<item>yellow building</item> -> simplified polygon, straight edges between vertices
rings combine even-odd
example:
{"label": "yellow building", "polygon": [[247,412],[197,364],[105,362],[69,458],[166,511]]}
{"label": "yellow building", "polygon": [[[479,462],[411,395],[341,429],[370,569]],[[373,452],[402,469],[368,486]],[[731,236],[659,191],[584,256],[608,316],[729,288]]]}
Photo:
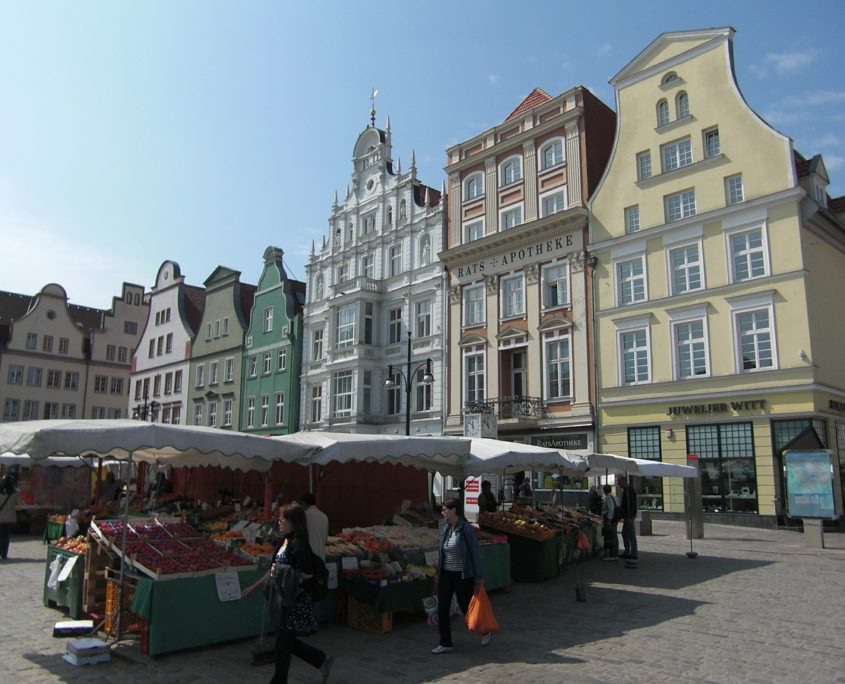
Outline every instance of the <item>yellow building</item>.
{"label": "yellow building", "polygon": [[[704,511],[714,520],[767,524],[783,518],[782,449],[807,428],[813,428],[823,444],[833,451],[841,471],[845,449],[845,363],[840,352],[845,326],[835,299],[845,286],[845,224],[839,200],[829,200],[824,162],[818,156],[808,161],[793,151],[791,140],[768,125],[745,103],[734,77],[731,28],[663,33],[611,80],[616,92],[617,128],[611,159],[591,203],[590,252],[597,260],[594,278],[599,446],[602,451],[682,463],[693,453],[700,458]],[[676,513],[684,510],[681,482],[639,481],[641,507]],[[842,511],[841,472],[834,473],[837,510]]]}

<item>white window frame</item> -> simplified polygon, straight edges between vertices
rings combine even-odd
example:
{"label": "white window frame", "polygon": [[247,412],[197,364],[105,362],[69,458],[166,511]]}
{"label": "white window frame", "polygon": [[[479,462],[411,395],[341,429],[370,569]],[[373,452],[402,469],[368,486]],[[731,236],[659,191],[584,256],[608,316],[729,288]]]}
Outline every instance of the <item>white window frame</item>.
{"label": "white window frame", "polygon": [[[568,207],[567,200],[567,185],[559,186],[550,191],[540,195],[539,202],[541,218],[565,211]],[[562,202],[562,206],[552,211],[548,211],[547,202],[559,196]]]}
{"label": "white window frame", "polygon": [[415,302],[415,320],[416,336],[418,339],[430,336],[432,328],[432,302],[429,298],[421,301]]}
{"label": "white window frame", "polygon": [[639,205],[632,205],[624,209],[624,216],[625,230],[626,234],[634,233],[639,231],[641,226],[640,222]]}
{"label": "white window frame", "polygon": [[248,377],[257,377],[258,371],[257,372],[258,364],[258,358],[257,354],[253,354],[248,357]]}
{"label": "white window frame", "polygon": [[[721,155],[721,149],[719,131],[718,127],[713,127],[702,132],[704,155],[705,159],[715,157]],[[712,145],[713,141],[715,141],[715,145]]]}
{"label": "white window frame", "polygon": [[477,171],[468,175],[462,183],[463,197],[464,202],[475,200],[484,196],[484,179],[482,171]]}
{"label": "white window frame", "polygon": [[355,303],[349,303],[338,307],[335,312],[335,347],[344,347],[353,345],[355,340]]}
{"label": "white window frame", "polygon": [[248,396],[247,399],[247,406],[246,419],[247,427],[253,428],[255,423],[255,396]]}
{"label": "white window frame", "polygon": [[[637,254],[632,254],[613,260],[614,276],[616,281],[615,294],[617,307],[628,306],[648,301],[649,297],[648,292],[648,282],[647,261],[643,252]],[[638,274],[623,278],[621,271],[624,266],[639,261],[642,271]],[[631,283],[631,301],[625,301],[624,293],[626,288],[626,283]],[[635,296],[636,292],[636,282],[642,280],[642,295],[639,299]]]}
{"label": "white window frame", "polygon": [[463,349],[464,402],[479,402],[484,401],[485,395],[485,390],[486,357],[482,345],[476,345]]}
{"label": "white window frame", "polygon": [[642,181],[650,178],[653,174],[653,170],[651,160],[650,149],[636,154],[636,160],[637,180]]}
{"label": "white window frame", "polygon": [[205,379],[204,375],[205,367],[204,363],[196,365],[195,374],[195,387],[198,388],[204,387],[205,383]]}
{"label": "white window frame", "polygon": [[263,332],[265,333],[272,332],[273,328],[273,324],[274,306],[268,306],[263,309]]}
{"label": "white window frame", "polygon": [[[746,296],[727,298],[731,308],[731,319],[732,323],[735,370],[737,374],[746,373],[751,373],[775,370],[779,368],[775,319],[774,296],[773,292],[765,292]],[[768,328],[764,330],[768,333],[771,350],[771,365],[753,368],[746,369],[744,365],[739,316],[766,311],[768,318]],[[758,355],[754,360],[759,362]]]}
{"label": "white window frame", "polygon": [[518,154],[514,154],[504,159],[499,166],[499,187],[509,186],[522,181],[523,177],[522,168],[522,156]]}
{"label": "white window frame", "polygon": [[433,404],[433,382],[424,382],[423,378],[426,372],[425,368],[418,368],[416,374],[416,378],[415,382],[416,386],[414,411],[421,412],[430,411]]}
{"label": "white window frame", "polygon": [[[653,382],[653,372],[651,350],[651,314],[647,314],[614,321],[617,337],[617,382],[620,387],[632,385],[647,384]],[[634,353],[637,358],[642,351],[645,351],[648,379],[636,379],[631,382],[627,382],[625,369],[626,353],[623,339],[627,335],[636,334],[644,331],[645,337],[645,343],[644,348],[634,347]],[[635,357],[635,376],[638,366],[637,361]]]}
{"label": "white window frame", "polygon": [[681,91],[675,96],[676,116],[678,120],[686,118],[690,116],[689,97],[688,93],[685,91]]}
{"label": "white window frame", "polygon": [[[769,249],[767,235],[767,226],[765,221],[756,224],[742,226],[725,231],[726,249],[728,260],[728,271],[731,283],[745,282],[769,276],[770,272]],[[763,273],[755,275],[749,273],[748,277],[739,280],[736,267],[737,255],[734,251],[733,239],[738,236],[750,234],[760,230],[761,238],[761,248],[752,250],[744,250],[746,254],[762,253],[763,261]]]}
{"label": "white window frame", "polygon": [[217,401],[213,400],[208,402],[208,427],[217,427]]}
{"label": "white window frame", "polygon": [[333,417],[350,417],[352,414],[353,392],[353,382],[354,372],[351,370],[345,370],[334,373],[332,378],[333,390]]}
{"label": "white window frame", "polygon": [[[559,260],[542,266],[541,271],[542,295],[542,306],[543,310],[549,310],[569,307],[571,303],[570,296],[570,268],[567,260]],[[560,286],[562,282],[565,295],[561,301],[560,294]],[[552,274],[562,268],[562,275],[553,278]],[[553,304],[553,291],[557,292],[558,302]]]}
{"label": "white window frame", "polygon": [[393,307],[388,310],[388,344],[393,344],[401,342],[402,338],[402,311],[401,307]]}
{"label": "white window frame", "polygon": [[270,374],[273,370],[273,356],[271,351],[264,351],[262,354],[262,375],[266,375]]}
{"label": "white window frame", "polygon": [[363,276],[369,279],[373,279],[374,275],[374,260],[372,254],[365,254],[361,260],[361,270]]}
{"label": "white window frame", "polygon": [[520,204],[513,205],[499,211],[499,221],[500,231],[509,230],[507,229],[513,228],[523,223],[523,203],[518,203]]}
{"label": "white window frame", "polygon": [[[483,281],[470,284],[464,285],[462,295],[462,325],[465,327],[473,327],[486,324],[486,296],[485,287]],[[480,297],[472,297],[472,295],[480,293]],[[477,315],[469,315],[472,313]]]}
{"label": "white window frame", "polygon": [[389,246],[389,276],[394,277],[402,274],[402,245],[400,241],[399,243]]}
{"label": "white window frame", "polygon": [[[566,149],[565,142],[563,137],[555,137],[544,142],[541,146],[538,155],[540,159],[540,172],[545,171],[563,165],[566,160]],[[553,149],[558,145],[560,146],[560,157],[558,160],[553,151],[552,163],[546,164],[546,153],[550,148]]]}
{"label": "white window frame", "polygon": [[[745,193],[742,173],[726,177],[724,182],[725,186],[725,193],[726,205],[730,206],[745,202]],[[737,187],[738,180],[738,189]]]}
{"label": "white window frame", "polygon": [[232,427],[233,409],[233,399],[224,399],[223,404],[223,410],[222,425],[226,427]]}
{"label": "white window frame", "polygon": [[286,370],[287,364],[286,365],[287,357],[287,347],[285,346],[277,349],[276,368],[276,372],[282,372]]}
{"label": "white window frame", "polygon": [[[664,203],[665,219],[666,223],[676,222],[696,215],[697,211],[697,207],[695,193],[695,189],[688,189],[683,191],[664,196]],[[678,213],[676,216],[672,207],[677,199],[677,205]]]}
{"label": "white window frame", "polygon": [[[712,372],[710,356],[709,331],[707,311],[707,303],[671,311],[667,311],[670,319],[670,341],[672,353],[673,373],[673,380],[683,380],[710,377]],[[680,359],[678,336],[678,332],[681,326],[691,325],[697,322],[701,322],[702,332],[701,341],[703,345],[704,367],[704,373],[693,373],[687,376],[681,376]],[[691,362],[691,371],[695,366]]]}
{"label": "white window frame", "polygon": [[484,218],[480,217],[481,218],[474,219],[463,224],[463,232],[464,244],[484,237],[485,233]]}
{"label": "white window frame", "polygon": [[259,418],[261,427],[267,427],[269,424],[270,415],[269,414],[269,394],[265,394],[260,396],[260,409]]}
{"label": "white window frame", "polygon": [[276,425],[282,425],[285,423],[284,416],[284,412],[285,394],[282,390],[281,392],[275,392],[275,421]]}
{"label": "white window frame", "polygon": [[[668,276],[669,290],[672,296],[682,295],[687,293],[700,291],[706,288],[703,255],[703,244],[700,240],[678,244],[673,244],[666,247],[666,261],[668,272]],[[684,271],[686,274],[685,281],[689,284],[689,272],[694,268],[698,269],[699,286],[695,287],[688,287],[685,289],[678,289],[676,286],[675,276],[677,271]],[[697,248],[697,261],[683,264],[677,269],[674,261],[675,254],[683,250],[688,250],[692,247]]]}
{"label": "white window frame", "polygon": [[664,98],[657,102],[656,110],[657,128],[670,124],[670,113],[668,101]]}
{"label": "white window frame", "polygon": [[203,407],[202,403],[194,403],[194,426],[202,426],[203,422]]}
{"label": "white window frame", "polygon": [[324,328],[320,327],[312,330],[311,340],[312,338],[312,352],[313,360],[319,360],[323,358],[324,350]]}
{"label": "white window frame", "polygon": [[[572,358],[572,338],[568,331],[556,330],[543,335],[543,385],[544,399],[548,402],[570,401],[574,398],[572,376],[573,367]],[[566,379],[561,375],[557,382],[559,391],[562,387],[562,383],[566,382],[568,386],[568,394],[554,393],[552,372],[556,369],[559,373],[562,366],[566,369]],[[550,359],[549,349],[551,345],[557,345],[566,342],[567,354],[564,360],[562,356],[554,361]]]}
{"label": "white window frame", "polygon": [[662,173],[666,173],[691,165],[694,161],[690,136],[676,140],[661,146],[660,151]]}
{"label": "white window frame", "polygon": [[209,367],[209,385],[215,385],[219,383],[219,361],[215,360],[210,362]]}
{"label": "white window frame", "polygon": [[515,272],[500,277],[499,289],[500,303],[500,320],[525,317],[526,311],[525,272]]}
{"label": "white window frame", "polygon": [[224,382],[232,382],[234,379],[234,357],[226,357],[224,360]]}

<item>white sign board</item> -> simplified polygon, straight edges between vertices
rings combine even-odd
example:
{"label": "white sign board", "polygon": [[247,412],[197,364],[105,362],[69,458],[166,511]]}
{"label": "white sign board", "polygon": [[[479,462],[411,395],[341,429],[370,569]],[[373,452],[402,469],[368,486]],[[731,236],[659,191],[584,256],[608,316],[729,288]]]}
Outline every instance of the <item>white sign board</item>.
{"label": "white sign board", "polygon": [[215,573],[215,580],[218,598],[222,602],[237,600],[241,598],[241,591],[238,574],[237,572],[231,571],[229,572],[221,572]]}

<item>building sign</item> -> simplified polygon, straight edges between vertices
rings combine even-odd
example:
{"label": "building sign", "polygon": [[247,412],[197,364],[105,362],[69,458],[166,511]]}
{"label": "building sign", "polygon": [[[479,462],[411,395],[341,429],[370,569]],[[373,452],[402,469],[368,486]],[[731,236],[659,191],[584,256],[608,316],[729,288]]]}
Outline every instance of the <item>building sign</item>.
{"label": "building sign", "polygon": [[455,267],[452,272],[458,280],[474,280],[486,275],[492,275],[502,272],[507,272],[541,260],[551,259],[563,256],[572,251],[580,249],[583,241],[580,233],[575,233],[536,242],[523,247],[508,248],[496,254],[486,257],[465,265]]}
{"label": "building sign", "polygon": [[667,415],[680,417],[707,414],[746,411],[764,410],[766,406],[766,400],[749,400],[745,401],[736,401],[674,406],[669,406],[666,413]]}
{"label": "building sign", "polygon": [[588,449],[588,437],[587,433],[574,433],[570,434],[565,434],[534,436],[531,437],[531,444],[537,446],[554,449],[580,450],[584,450]]}
{"label": "building sign", "polygon": [[789,450],[784,452],[784,461],[787,516],[794,518],[823,518],[832,519],[836,517],[834,495],[833,466],[831,452],[827,450]]}
{"label": "building sign", "polygon": [[829,408],[835,410],[842,412],[845,412],[845,402],[834,400],[829,400]]}

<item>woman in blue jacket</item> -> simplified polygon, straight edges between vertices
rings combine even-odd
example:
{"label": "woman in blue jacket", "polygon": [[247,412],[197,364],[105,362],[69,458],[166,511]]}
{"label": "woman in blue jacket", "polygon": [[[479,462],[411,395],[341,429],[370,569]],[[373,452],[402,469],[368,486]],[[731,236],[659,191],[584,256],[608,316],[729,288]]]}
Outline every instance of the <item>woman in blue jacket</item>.
{"label": "woman in blue jacket", "polygon": [[[474,528],[461,516],[461,502],[457,499],[450,499],[444,502],[442,512],[445,523],[440,532],[437,581],[439,644],[432,651],[435,655],[453,651],[450,618],[450,607],[453,595],[457,596],[458,604],[462,612],[466,614],[472,597],[483,585],[483,569],[479,546]],[[486,645],[490,642],[491,634],[487,633],[482,638],[482,645]]]}

